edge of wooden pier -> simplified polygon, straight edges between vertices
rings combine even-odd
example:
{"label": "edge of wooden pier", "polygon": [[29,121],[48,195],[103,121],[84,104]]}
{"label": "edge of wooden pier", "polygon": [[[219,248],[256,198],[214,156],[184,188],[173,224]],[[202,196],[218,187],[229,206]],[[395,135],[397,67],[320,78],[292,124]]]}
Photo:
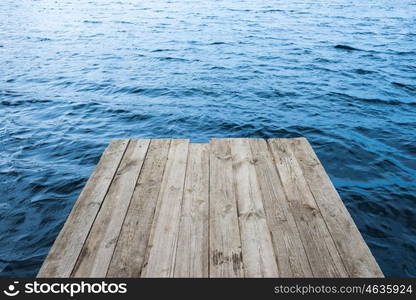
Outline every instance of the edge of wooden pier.
{"label": "edge of wooden pier", "polygon": [[209,144],[194,144],[185,139],[121,139],[112,141],[103,154],[96,168],[81,193],[39,272],[37,277],[384,277],[382,272],[308,141],[304,138],[287,139],[211,139]]}

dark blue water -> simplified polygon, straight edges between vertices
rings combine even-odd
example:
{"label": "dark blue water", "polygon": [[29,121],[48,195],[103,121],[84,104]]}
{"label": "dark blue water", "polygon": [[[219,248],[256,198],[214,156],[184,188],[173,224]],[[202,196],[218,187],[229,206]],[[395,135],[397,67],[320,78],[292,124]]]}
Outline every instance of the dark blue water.
{"label": "dark blue water", "polygon": [[416,2],[407,0],[396,1],[380,0],[283,0],[279,1],[245,0],[173,0],[131,1],[95,0],[91,1],[1,0],[0,8],[0,276],[34,276],[63,224],[79,193],[109,141],[118,137],[187,137],[194,141],[206,141],[211,137],[307,137],[321,159],[386,276],[416,276]]}

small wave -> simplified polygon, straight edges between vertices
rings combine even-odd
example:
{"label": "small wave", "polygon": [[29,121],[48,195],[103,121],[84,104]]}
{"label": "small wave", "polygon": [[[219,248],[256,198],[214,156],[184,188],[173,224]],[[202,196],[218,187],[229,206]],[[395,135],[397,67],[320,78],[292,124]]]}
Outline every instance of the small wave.
{"label": "small wave", "polygon": [[213,66],[209,69],[212,70],[225,70],[228,68],[221,66]]}
{"label": "small wave", "polygon": [[46,37],[36,37],[26,36],[25,39],[30,40],[36,41],[40,42],[51,41],[51,39]]}
{"label": "small wave", "polygon": [[102,21],[90,20],[84,20],[83,23],[90,24],[102,24],[103,22]]}
{"label": "small wave", "polygon": [[357,31],[352,34],[359,35],[374,35],[374,32],[368,31]]}
{"label": "small wave", "polygon": [[0,96],[5,97],[15,97],[22,96],[21,94],[15,91],[9,90],[0,90]]}
{"label": "small wave", "polygon": [[314,58],[314,62],[323,63],[335,63],[336,61],[326,58],[320,57],[315,59]]}
{"label": "small wave", "polygon": [[338,49],[350,51],[362,51],[361,49],[355,48],[347,45],[337,44],[337,45],[333,47],[336,49]]}
{"label": "small wave", "polygon": [[121,24],[134,24],[134,23],[126,21],[115,21],[112,23]]}
{"label": "small wave", "polygon": [[416,87],[412,85],[405,84],[397,82],[392,82],[392,84],[398,87],[408,90],[412,91],[416,91]]}
{"label": "small wave", "polygon": [[277,98],[281,98],[295,95],[295,93],[291,92],[287,92],[275,89],[268,91],[258,91],[254,92],[255,95],[261,98],[270,99]]}
{"label": "small wave", "polygon": [[365,75],[375,73],[372,71],[363,69],[359,68],[360,69],[355,69],[354,72],[361,75]]}
{"label": "small wave", "polygon": [[393,105],[393,106],[400,105],[405,105],[416,106],[416,102],[406,102],[395,100],[384,99],[372,98],[365,98],[349,95],[342,93],[332,92],[326,95],[331,96],[337,96],[335,97],[356,101],[370,103],[376,104]]}
{"label": "small wave", "polygon": [[139,94],[148,96],[152,97],[156,97],[164,95],[166,95],[172,92],[170,89],[166,88],[149,88],[129,87],[123,87],[116,90],[112,91],[112,93],[133,94]]}
{"label": "small wave", "polygon": [[134,89],[129,92],[135,94],[141,93],[145,91],[145,89],[139,88],[135,89]]}
{"label": "small wave", "polygon": [[249,12],[252,10],[248,9],[240,9],[230,8],[227,10],[235,12]]}
{"label": "small wave", "polygon": [[262,10],[259,12],[263,13],[267,13],[280,12],[284,12],[284,10],[278,9],[265,9],[267,10]]}
{"label": "small wave", "polygon": [[0,102],[1,105],[4,106],[14,107],[23,105],[28,104],[40,104],[53,102],[51,100],[47,100],[45,99],[41,100],[37,99],[29,99],[31,100],[26,100],[10,101],[4,100]]}
{"label": "small wave", "polygon": [[121,119],[128,122],[133,122],[144,121],[149,119],[153,117],[154,116],[149,115],[137,114],[127,114],[129,115],[125,115],[121,116]]}
{"label": "small wave", "polygon": [[412,55],[416,54],[416,52],[414,51],[400,51],[396,52],[396,54],[401,56]]}
{"label": "small wave", "polygon": [[164,49],[160,48],[160,49],[151,50],[150,52],[155,53],[160,52],[175,51],[172,49]]}
{"label": "small wave", "polygon": [[0,203],[0,211],[4,212],[9,210],[11,209],[11,205],[8,203]]}
{"label": "small wave", "polygon": [[188,59],[173,57],[167,56],[165,57],[155,57],[158,59],[162,61],[181,62],[185,62],[189,61]]}

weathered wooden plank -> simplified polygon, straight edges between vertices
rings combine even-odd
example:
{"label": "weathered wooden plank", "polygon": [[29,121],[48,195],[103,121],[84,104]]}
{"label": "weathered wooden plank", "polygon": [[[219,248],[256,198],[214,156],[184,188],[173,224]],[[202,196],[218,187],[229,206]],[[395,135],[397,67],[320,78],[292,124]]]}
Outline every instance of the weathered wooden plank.
{"label": "weathered wooden plank", "polygon": [[277,259],[279,274],[280,277],[312,277],[313,274],[294,219],[289,207],[283,188],[266,141],[263,139],[250,139],[250,144],[252,152],[252,159],[256,172],[268,224],[274,246]]}
{"label": "weathered wooden plank", "polygon": [[174,277],[208,277],[208,268],[209,254],[208,239],[209,225],[208,221],[209,189],[209,148],[207,144],[190,144],[186,175],[179,234],[178,247],[176,255],[176,261]]}
{"label": "weathered wooden plank", "polygon": [[37,276],[40,277],[69,277],[73,269],[96,216],[100,208],[129,142],[127,139],[113,140],[103,154],[93,173],[81,193],[55,242]]}
{"label": "weathered wooden plank", "polygon": [[211,139],[210,144],[210,208],[209,251],[210,277],[244,277],[241,247],[240,231],[239,229],[237,207],[233,178],[232,161],[230,146],[228,139]]}
{"label": "weathered wooden plank", "polygon": [[252,156],[249,139],[230,139],[230,146],[233,164],[234,182],[236,193],[242,250],[245,275],[247,277],[278,277],[278,272],[276,259],[270,233],[268,227],[267,223],[256,172],[254,166],[255,162]]}
{"label": "weathered wooden plank", "polygon": [[328,176],[315,153],[309,143],[305,138],[297,138],[288,140],[295,155],[301,167],[307,183],[314,197],[339,252],[350,277],[383,277],[383,274],[371,252],[366,244]]}
{"label": "weathered wooden plank", "polygon": [[271,139],[268,142],[275,160],[275,163],[289,202],[291,210],[297,224],[314,277],[349,277],[338,252],[319,209],[311,193],[303,175],[301,168],[296,159],[286,139]]}
{"label": "weathered wooden plank", "polygon": [[139,140],[131,140],[104,201],[81,252],[72,274],[73,277],[103,277],[106,275],[121,228],[138,178],[148,149],[149,140],[143,139]]}
{"label": "weathered wooden plank", "polygon": [[159,196],[157,209],[152,228],[151,237],[149,243],[147,258],[142,273],[142,277],[173,277],[177,249],[183,194],[185,176],[188,153],[188,140],[181,139],[171,140],[171,145]]}
{"label": "weathered wooden plank", "polygon": [[149,238],[162,180],[170,145],[170,139],[153,139],[150,144],[146,158],[131,201],[130,206],[123,224],[122,228],[107,274],[108,277],[139,277],[141,273]]}

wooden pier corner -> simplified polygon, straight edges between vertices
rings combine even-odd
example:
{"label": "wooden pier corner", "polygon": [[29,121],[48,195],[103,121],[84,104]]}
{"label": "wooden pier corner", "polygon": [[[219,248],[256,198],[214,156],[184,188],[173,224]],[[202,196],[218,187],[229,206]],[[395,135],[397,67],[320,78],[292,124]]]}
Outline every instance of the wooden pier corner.
{"label": "wooden pier corner", "polygon": [[112,141],[103,154],[97,166],[80,195],[38,274],[38,277],[383,277],[383,274],[312,148],[305,138],[281,139],[213,139],[207,144],[190,143],[185,139],[122,139]]}

